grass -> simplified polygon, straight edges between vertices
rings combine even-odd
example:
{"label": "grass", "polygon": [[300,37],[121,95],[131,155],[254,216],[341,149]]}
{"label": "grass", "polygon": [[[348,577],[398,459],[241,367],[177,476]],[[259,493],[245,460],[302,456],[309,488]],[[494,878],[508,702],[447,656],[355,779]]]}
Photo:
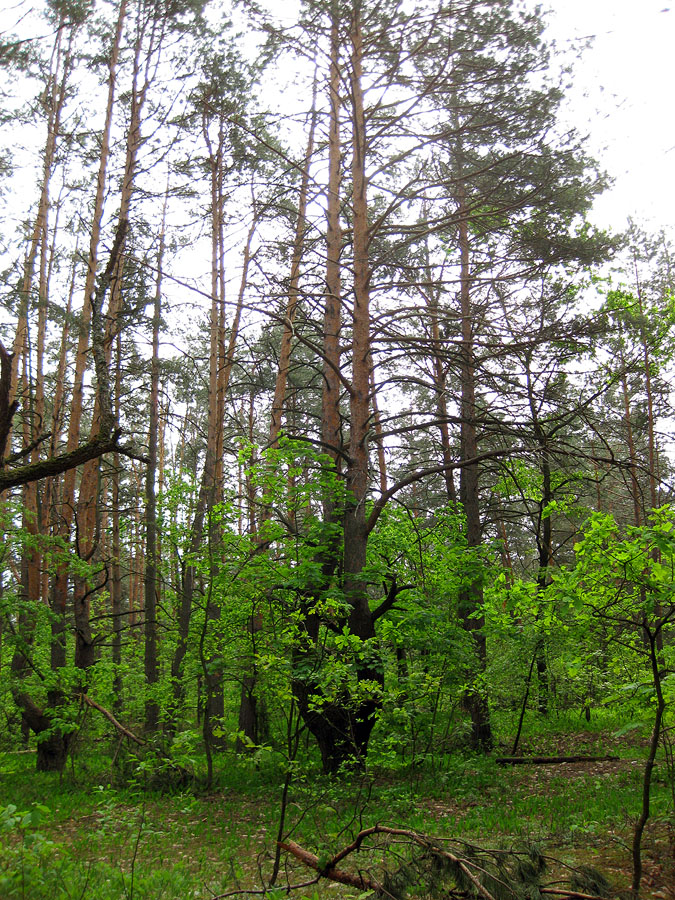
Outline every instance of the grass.
{"label": "grass", "polygon": [[[38,824],[12,825],[0,839],[0,896],[5,900],[70,900],[93,897],[97,900],[205,900],[227,891],[261,886],[261,875],[269,875],[278,823],[282,773],[274,759],[256,762],[226,754],[219,758],[217,784],[208,795],[195,786],[179,791],[152,789],[143,783],[114,787],[109,786],[109,762],[100,751],[96,757],[84,757],[64,777],[34,772],[33,754],[0,753],[0,807],[28,811],[40,805],[48,809]],[[553,854],[567,855],[570,860],[607,865],[616,883],[627,882],[629,862],[627,847],[639,804],[644,748],[633,738],[621,738],[619,762],[554,766],[499,767],[493,759],[454,754],[413,769],[376,769],[365,777],[331,780],[310,769],[292,785],[286,822],[294,840],[314,852],[333,851],[346,844],[359,827],[381,822],[489,845],[535,839]],[[643,896],[667,899],[669,872],[662,858],[668,851],[666,821],[671,814],[669,788],[662,771],[654,783],[653,822],[648,838],[646,871],[653,884]],[[575,752],[616,751],[618,742],[595,731],[572,735],[549,730],[526,740],[539,754],[573,747]],[[307,891],[307,898],[356,896],[349,888],[329,885]]]}

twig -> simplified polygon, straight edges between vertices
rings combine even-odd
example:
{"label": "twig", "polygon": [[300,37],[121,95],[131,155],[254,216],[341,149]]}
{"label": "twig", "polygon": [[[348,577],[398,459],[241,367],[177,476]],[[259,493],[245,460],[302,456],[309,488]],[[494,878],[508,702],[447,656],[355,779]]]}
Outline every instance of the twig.
{"label": "twig", "polygon": [[[260,889],[239,889],[212,896],[209,900],[224,900],[229,897],[245,895],[249,895],[264,896],[274,891],[278,891],[280,888],[264,888]],[[286,893],[315,885],[320,881],[321,877],[319,874],[317,877],[310,880],[295,884],[285,886],[282,890]]]}
{"label": "twig", "polygon": [[545,888],[541,887],[538,891],[542,894],[554,895],[565,898],[572,898],[572,900],[607,900],[597,895],[593,895],[571,890],[558,890],[550,888]]}

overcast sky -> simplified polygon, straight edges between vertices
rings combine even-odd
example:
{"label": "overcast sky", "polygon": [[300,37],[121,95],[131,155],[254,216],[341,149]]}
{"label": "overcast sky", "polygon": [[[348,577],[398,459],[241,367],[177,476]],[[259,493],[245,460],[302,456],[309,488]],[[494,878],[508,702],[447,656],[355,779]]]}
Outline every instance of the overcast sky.
{"label": "overcast sky", "polygon": [[[562,48],[571,40],[593,35],[594,43],[575,66],[575,88],[569,95],[568,114],[577,127],[590,135],[589,149],[615,179],[615,187],[597,202],[595,217],[599,224],[621,230],[630,216],[653,231],[663,227],[675,234],[675,0],[525,0],[532,5],[539,3],[554,11],[549,18],[551,31]],[[10,0],[5,4],[0,0],[0,25],[12,26],[25,6],[22,0]],[[272,0],[291,16],[294,0]]]}
{"label": "overcast sky", "polygon": [[598,201],[596,215],[598,224],[623,228],[629,215],[651,229],[665,228],[675,232],[675,0],[658,0],[549,0],[543,4],[552,8],[551,29],[561,44],[570,38],[595,35],[594,43],[575,68],[575,88],[570,97],[569,112],[579,128],[590,133],[590,149],[616,181],[611,193]]}

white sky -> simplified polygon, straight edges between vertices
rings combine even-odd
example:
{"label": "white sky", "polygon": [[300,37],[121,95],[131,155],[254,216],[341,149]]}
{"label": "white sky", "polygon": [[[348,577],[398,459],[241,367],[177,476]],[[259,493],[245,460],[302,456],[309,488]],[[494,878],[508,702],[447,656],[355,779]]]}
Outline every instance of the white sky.
{"label": "white sky", "polygon": [[649,230],[675,230],[675,0],[545,0],[544,5],[554,9],[550,21],[551,32],[562,48],[569,39],[595,35],[594,43],[575,67],[575,88],[569,98],[569,115],[580,130],[589,134],[589,149],[615,179],[615,187],[597,201],[595,219],[598,224],[621,230],[630,216]]}
{"label": "white sky", "polygon": [[[630,216],[649,230],[665,229],[675,233],[675,0],[525,0],[529,6],[539,2],[554,11],[549,18],[551,32],[563,50],[574,39],[595,35],[594,44],[575,65],[575,88],[570,93],[566,104],[569,118],[581,131],[589,134],[589,149],[615,180],[614,188],[597,201],[594,219],[600,225],[622,230]],[[23,0],[0,0],[0,33],[7,27],[15,27],[27,5]],[[293,17],[295,0],[269,0],[269,5],[284,19]]]}

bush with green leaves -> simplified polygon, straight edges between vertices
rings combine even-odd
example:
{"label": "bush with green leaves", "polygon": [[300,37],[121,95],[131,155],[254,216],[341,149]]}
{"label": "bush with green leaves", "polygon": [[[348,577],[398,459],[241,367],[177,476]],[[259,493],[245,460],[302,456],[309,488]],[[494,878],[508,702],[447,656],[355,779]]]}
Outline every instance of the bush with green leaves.
{"label": "bush with green leaves", "polygon": [[39,829],[44,816],[49,814],[49,809],[41,804],[36,804],[27,810],[19,810],[13,803],[0,808],[0,895],[6,900],[34,898],[38,896],[37,891],[46,888],[46,884],[50,879],[46,872],[58,865],[58,850],[53,842],[46,837]]}

